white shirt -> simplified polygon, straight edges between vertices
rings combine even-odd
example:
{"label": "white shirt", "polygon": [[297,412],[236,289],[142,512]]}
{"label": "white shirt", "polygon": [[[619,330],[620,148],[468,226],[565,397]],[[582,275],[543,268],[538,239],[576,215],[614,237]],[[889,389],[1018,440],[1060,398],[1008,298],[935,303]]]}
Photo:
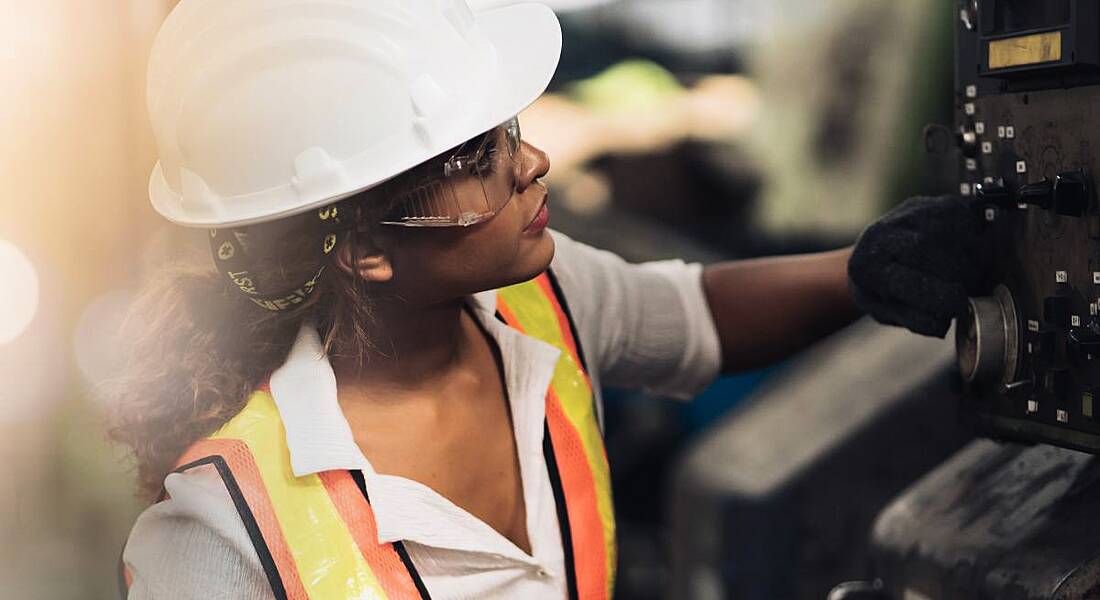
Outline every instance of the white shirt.
{"label": "white shirt", "polygon": [[[501,598],[560,599],[566,597],[565,566],[556,509],[543,454],[545,396],[559,353],[555,347],[516,331],[496,319],[496,290],[489,290],[470,297],[471,311],[499,347],[513,422],[526,510],[530,555],[477,518],[418,481],[376,473],[355,442],[337,401],[335,376],[313,326],[304,324],[284,364],[271,377],[271,391],[285,427],[293,471],[298,476],[334,469],[362,469],[382,544],[402,540],[433,600]],[[685,400],[702,390],[718,373],[721,358],[718,337],[701,289],[701,266],[676,260],[631,265],[616,256],[551,231],[557,247],[552,266],[573,317],[595,389],[598,412],[602,413],[600,385],[648,389]],[[268,599],[273,597],[256,552],[222,482],[213,468],[204,467],[166,477],[165,486],[171,498],[146,509],[136,521],[123,556],[134,577],[129,599]]]}

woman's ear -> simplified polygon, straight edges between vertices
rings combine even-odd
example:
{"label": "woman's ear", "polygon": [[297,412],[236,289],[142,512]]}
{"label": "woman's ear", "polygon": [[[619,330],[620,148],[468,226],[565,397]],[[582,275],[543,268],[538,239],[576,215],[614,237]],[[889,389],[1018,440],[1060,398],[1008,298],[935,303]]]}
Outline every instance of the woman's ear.
{"label": "woman's ear", "polygon": [[382,248],[377,242],[377,238],[364,230],[356,230],[353,235],[345,236],[336,249],[335,263],[340,270],[353,277],[357,277],[372,283],[384,283],[393,279],[393,266],[387,251]]}

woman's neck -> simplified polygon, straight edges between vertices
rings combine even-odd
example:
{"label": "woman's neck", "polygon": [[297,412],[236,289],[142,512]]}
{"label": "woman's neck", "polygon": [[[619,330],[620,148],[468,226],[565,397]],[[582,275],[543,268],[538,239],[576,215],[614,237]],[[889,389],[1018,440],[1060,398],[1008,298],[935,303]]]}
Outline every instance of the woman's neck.
{"label": "woman's neck", "polygon": [[465,312],[465,298],[413,310],[401,302],[381,303],[375,307],[375,317],[369,333],[372,350],[359,361],[357,357],[329,357],[341,387],[365,389],[379,389],[412,390],[429,387],[461,365],[465,349],[469,346],[471,333],[476,333],[476,322]]}

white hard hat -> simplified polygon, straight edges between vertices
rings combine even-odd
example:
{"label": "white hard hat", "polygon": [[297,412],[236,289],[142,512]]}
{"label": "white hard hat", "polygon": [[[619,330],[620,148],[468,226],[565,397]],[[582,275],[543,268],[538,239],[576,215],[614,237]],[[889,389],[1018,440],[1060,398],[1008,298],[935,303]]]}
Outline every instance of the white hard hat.
{"label": "white hard hat", "polygon": [[331,203],[376,185],[517,115],[545,90],[557,66],[561,48],[561,29],[553,12],[541,3],[492,0],[333,0],[182,0],[165,22],[155,42],[149,64],[148,108],[160,155],[150,180],[150,196],[156,211],[177,224],[200,227],[227,227],[270,221]]}

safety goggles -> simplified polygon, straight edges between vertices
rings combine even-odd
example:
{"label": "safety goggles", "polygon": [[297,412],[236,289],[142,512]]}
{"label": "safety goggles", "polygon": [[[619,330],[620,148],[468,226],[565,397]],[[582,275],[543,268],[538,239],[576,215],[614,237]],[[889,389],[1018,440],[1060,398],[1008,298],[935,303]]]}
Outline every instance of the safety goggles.
{"label": "safety goggles", "polygon": [[394,208],[379,221],[383,224],[411,227],[466,227],[492,219],[505,207],[513,194],[515,182],[515,167],[521,142],[518,118],[514,117],[499,126],[462,144],[442,165],[440,171],[429,174],[394,198]]}

